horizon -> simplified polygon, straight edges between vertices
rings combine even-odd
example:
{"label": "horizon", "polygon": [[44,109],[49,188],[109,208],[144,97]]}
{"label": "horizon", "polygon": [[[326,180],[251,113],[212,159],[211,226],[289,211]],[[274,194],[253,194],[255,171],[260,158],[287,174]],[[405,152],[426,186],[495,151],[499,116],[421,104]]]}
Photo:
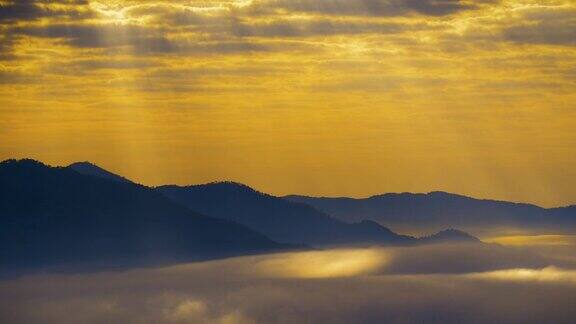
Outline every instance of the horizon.
{"label": "horizon", "polygon": [[31,158],[8,158],[10,159],[1,160],[0,163],[12,160],[18,161],[27,160],[39,162],[50,167],[67,167],[77,163],[87,163],[97,167],[113,174],[124,178],[132,182],[152,188],[164,186],[199,186],[222,183],[232,183],[246,186],[254,190],[262,193],[271,195],[276,197],[299,196],[314,198],[328,198],[332,199],[343,198],[349,198],[361,200],[390,194],[394,195],[409,194],[418,195],[420,194],[427,195],[435,193],[444,193],[479,200],[499,201],[512,203],[532,205],[547,209],[561,208],[575,206],[576,203],[569,203],[564,205],[550,206],[545,206],[535,203],[500,199],[492,197],[480,197],[469,194],[457,192],[452,192],[441,190],[434,190],[415,192],[417,191],[395,191],[381,192],[365,196],[347,196],[337,195],[333,196],[313,195],[307,195],[299,193],[278,194],[268,191],[262,189],[249,183],[241,182],[228,179],[222,179],[205,182],[195,183],[172,183],[156,184],[152,185],[143,183],[90,161],[77,161],[66,164],[56,165],[49,164],[43,161]]}
{"label": "horizon", "polygon": [[[523,189],[522,193],[505,190],[499,190],[492,192],[477,189],[473,184],[461,181],[457,187],[446,184],[433,185],[427,186],[409,181],[410,184],[392,185],[386,182],[380,182],[365,180],[364,185],[356,190],[352,190],[345,185],[336,186],[332,185],[327,186],[309,181],[313,175],[298,176],[292,177],[292,181],[285,186],[279,186],[275,180],[269,177],[254,179],[241,175],[220,176],[216,174],[207,175],[201,171],[186,167],[181,168],[178,174],[171,175],[167,173],[159,174],[158,170],[170,169],[170,165],[162,163],[157,163],[153,166],[146,166],[145,170],[134,166],[135,161],[131,161],[126,165],[83,159],[71,159],[61,160],[33,158],[26,156],[21,156],[15,159],[34,159],[53,166],[65,166],[77,162],[88,161],[105,169],[138,183],[153,187],[168,184],[182,185],[201,184],[223,181],[229,181],[247,184],[252,187],[277,196],[295,195],[302,195],[314,197],[328,197],[332,198],[345,197],[360,199],[387,193],[418,193],[445,192],[458,194],[479,199],[497,200],[531,204],[546,208],[550,208],[570,206],[576,203],[570,196],[560,199],[536,195],[543,192],[534,187],[532,191],[527,188]],[[10,156],[0,156],[2,160],[15,158]],[[403,180],[396,179],[396,183]],[[307,185],[311,183],[315,186]]]}

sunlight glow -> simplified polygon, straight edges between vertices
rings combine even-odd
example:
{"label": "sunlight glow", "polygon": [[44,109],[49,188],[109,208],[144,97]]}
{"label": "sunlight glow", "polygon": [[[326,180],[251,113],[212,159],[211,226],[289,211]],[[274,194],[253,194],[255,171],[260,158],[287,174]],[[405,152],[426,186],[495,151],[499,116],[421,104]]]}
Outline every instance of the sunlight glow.
{"label": "sunlight glow", "polygon": [[95,11],[99,13],[105,17],[114,21],[121,21],[125,19],[124,12],[124,11],[121,7],[120,9],[109,6],[100,2],[91,2],[90,5]]}
{"label": "sunlight glow", "polygon": [[532,281],[555,282],[576,283],[576,271],[560,269],[555,267],[548,267],[541,269],[525,269],[523,268],[503,270],[471,274],[465,276],[471,278],[504,281]]}
{"label": "sunlight glow", "polygon": [[260,262],[256,266],[257,271],[265,276],[295,278],[325,278],[344,277],[369,274],[379,269],[385,265],[389,258],[387,254],[381,250],[371,249],[348,249],[343,250],[319,251],[281,254]]}
{"label": "sunlight glow", "polygon": [[483,240],[490,243],[495,243],[503,245],[516,246],[545,245],[543,246],[567,246],[572,244],[576,242],[576,238],[572,235],[516,235],[512,236],[502,236],[489,238]]}

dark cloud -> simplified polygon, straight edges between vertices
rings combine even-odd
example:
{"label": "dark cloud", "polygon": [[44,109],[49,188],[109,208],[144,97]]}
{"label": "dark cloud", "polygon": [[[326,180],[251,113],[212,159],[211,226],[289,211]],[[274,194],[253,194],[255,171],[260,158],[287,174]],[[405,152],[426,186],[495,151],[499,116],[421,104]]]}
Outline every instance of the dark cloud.
{"label": "dark cloud", "polygon": [[15,58],[15,56],[13,52],[13,46],[15,41],[13,36],[6,33],[0,33],[0,61],[11,60]]}
{"label": "dark cloud", "polygon": [[[393,16],[414,13],[429,15],[440,15],[473,8],[466,2],[455,0],[429,0],[425,1],[403,0],[264,0],[254,2],[246,7],[223,7],[202,12],[197,7],[162,3],[150,3],[126,7],[122,14],[125,20],[123,24],[97,21],[69,20],[40,24],[31,23],[10,27],[7,23],[2,33],[7,41],[0,45],[0,59],[16,58],[12,53],[15,45],[26,37],[47,38],[78,48],[115,50],[107,53],[114,53],[121,49],[132,55],[171,54],[225,54],[285,50],[310,51],[314,44],[296,44],[284,39],[284,44],[272,44],[245,38],[286,38],[356,34],[393,34],[430,28],[416,24],[383,22],[374,20],[360,21],[352,19],[329,17],[306,19],[299,17],[288,17],[284,19],[276,14],[282,11],[319,13],[342,16],[357,15],[380,16]],[[13,22],[23,20],[33,20],[43,17],[74,17],[79,18],[90,15],[96,15],[85,0],[58,0],[54,1],[27,0],[10,3],[0,7],[0,21]],[[273,14],[272,19],[252,19],[251,14],[264,12]],[[127,24],[133,18],[147,23],[141,25],[136,21]],[[320,50],[319,45],[314,50]]]}
{"label": "dark cloud", "polygon": [[42,16],[45,12],[40,7],[36,5],[35,1],[31,0],[23,0],[4,5],[0,5],[0,21],[5,22],[11,22],[19,20],[29,20],[38,18]]}
{"label": "dark cloud", "polygon": [[149,43],[151,47],[159,47],[166,46],[167,41],[165,38],[152,35],[147,28],[136,26],[110,24],[104,25],[66,24],[54,24],[45,26],[29,26],[14,28],[11,32],[16,35],[23,35],[44,38],[64,39],[70,46],[91,48],[120,46]]}
{"label": "dark cloud", "polygon": [[247,24],[248,23],[238,23],[232,26],[232,32],[237,36],[245,37],[245,36],[268,37],[297,37],[354,34],[368,33],[389,34],[400,33],[409,30],[414,30],[414,26],[391,23],[381,23],[336,21],[325,19],[311,20],[289,20]]}
{"label": "dark cloud", "polygon": [[38,83],[43,79],[35,75],[27,74],[22,72],[16,71],[0,71],[0,85],[17,84],[25,84]]}
{"label": "dark cloud", "polygon": [[523,16],[522,23],[505,28],[503,32],[504,38],[507,40],[519,43],[544,44],[549,45],[561,45],[572,46],[576,45],[576,10],[572,8],[565,8],[561,7],[557,8],[554,7],[541,9],[537,11],[527,11]]}
{"label": "dark cloud", "polygon": [[[275,12],[279,10],[286,10],[294,12],[316,13],[330,15],[350,15],[373,16],[383,17],[404,15],[413,13],[434,16],[442,16],[465,10],[475,9],[477,6],[465,1],[457,0],[265,0],[256,2],[248,9],[254,13],[259,14]],[[475,3],[484,3],[492,1],[478,1]]]}
{"label": "dark cloud", "polygon": [[575,21],[563,23],[555,21],[541,22],[534,25],[520,26],[514,26],[504,30],[504,37],[508,40],[519,43],[545,44],[550,45],[561,45],[572,46],[576,45],[576,19]]}
{"label": "dark cloud", "polygon": [[11,33],[15,36],[26,36],[55,39],[64,41],[68,45],[79,48],[104,48],[109,49],[119,47],[128,47],[132,49],[131,54],[139,55],[158,54],[226,54],[240,52],[248,52],[265,51],[269,49],[266,45],[239,40],[231,39],[200,41],[194,39],[180,38],[169,39],[163,31],[142,26],[110,24],[104,25],[64,24],[56,24],[45,26],[30,26],[14,28]]}
{"label": "dark cloud", "polygon": [[[17,0],[9,3],[0,5],[0,23],[14,23],[23,20],[34,20],[39,18],[48,17],[86,18],[93,16],[94,13],[87,9],[88,1],[86,0],[55,0],[51,1],[35,0]],[[53,4],[61,5],[57,9],[48,7]]]}
{"label": "dark cloud", "polygon": [[449,14],[460,11],[465,10],[475,9],[476,6],[457,0],[424,0],[426,1],[418,0],[404,0],[405,6],[411,10],[425,15],[440,16]]}
{"label": "dark cloud", "polygon": [[321,35],[355,34],[362,33],[380,33],[384,34],[401,32],[408,29],[412,30],[416,27],[408,24],[403,25],[395,23],[349,21],[325,18],[309,19],[300,19],[296,18],[288,19],[276,18],[264,21],[251,21],[238,12],[218,11],[217,13],[203,14],[186,7],[165,5],[149,5],[136,7],[126,11],[125,16],[136,18],[146,18],[153,25],[167,27],[167,26],[186,27],[185,32],[197,32],[207,34],[213,37],[224,37],[235,36],[244,37],[248,36],[263,37],[301,37]]}

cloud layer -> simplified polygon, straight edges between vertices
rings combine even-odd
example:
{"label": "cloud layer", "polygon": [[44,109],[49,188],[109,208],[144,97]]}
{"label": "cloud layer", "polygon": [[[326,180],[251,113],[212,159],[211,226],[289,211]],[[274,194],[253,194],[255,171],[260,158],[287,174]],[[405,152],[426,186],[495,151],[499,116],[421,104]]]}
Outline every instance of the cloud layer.
{"label": "cloud layer", "polygon": [[540,255],[537,251],[489,246],[455,246],[439,245],[413,248],[342,250],[296,253],[240,258],[159,269],[147,269],[116,273],[86,274],[36,275],[0,282],[0,320],[13,323],[69,322],[80,323],[121,323],[125,322],[156,323],[373,323],[389,322],[394,323],[483,323],[488,322],[511,323],[569,323],[576,315],[572,303],[576,295],[576,270],[574,262],[559,261],[554,254]]}

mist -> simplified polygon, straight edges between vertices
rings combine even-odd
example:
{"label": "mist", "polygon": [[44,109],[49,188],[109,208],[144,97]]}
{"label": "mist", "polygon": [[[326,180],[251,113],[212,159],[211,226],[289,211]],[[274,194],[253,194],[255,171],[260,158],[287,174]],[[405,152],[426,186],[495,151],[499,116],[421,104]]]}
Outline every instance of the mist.
{"label": "mist", "polygon": [[65,273],[47,273],[24,276],[0,282],[0,322],[7,323],[317,323],[416,323],[484,323],[488,322],[511,323],[569,323],[576,315],[576,259],[573,254],[573,246],[504,246],[492,244],[440,244],[416,247],[344,249],[284,253],[233,258],[215,261],[185,264],[162,268],[75,274]]}

